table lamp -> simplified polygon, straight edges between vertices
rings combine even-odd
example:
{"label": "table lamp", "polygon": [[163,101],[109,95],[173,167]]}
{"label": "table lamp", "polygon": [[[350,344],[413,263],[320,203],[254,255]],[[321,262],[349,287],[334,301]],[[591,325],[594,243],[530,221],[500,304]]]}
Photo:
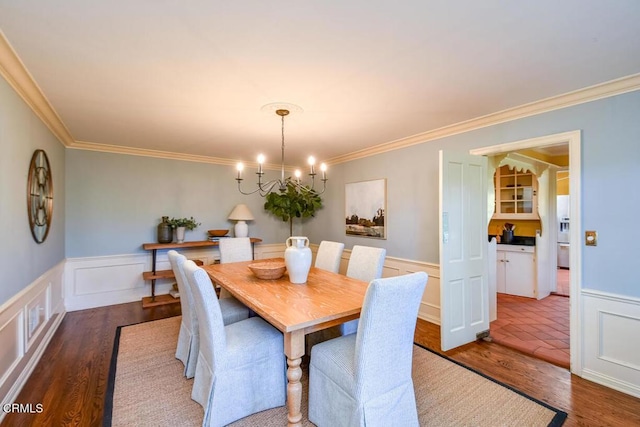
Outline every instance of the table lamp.
{"label": "table lamp", "polygon": [[248,237],[248,226],[245,221],[255,220],[248,207],[244,204],[237,204],[234,208],[228,218],[229,220],[233,220],[237,221],[237,222],[234,228],[234,233],[235,237]]}

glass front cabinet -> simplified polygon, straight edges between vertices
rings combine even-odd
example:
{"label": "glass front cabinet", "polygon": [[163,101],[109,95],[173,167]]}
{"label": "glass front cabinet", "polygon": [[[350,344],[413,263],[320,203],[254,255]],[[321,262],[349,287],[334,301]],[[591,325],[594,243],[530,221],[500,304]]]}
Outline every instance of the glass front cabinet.
{"label": "glass front cabinet", "polygon": [[535,175],[531,172],[527,170],[520,171],[505,165],[497,169],[494,176],[494,184],[496,189],[495,208],[493,219],[539,219],[537,204],[537,180]]}

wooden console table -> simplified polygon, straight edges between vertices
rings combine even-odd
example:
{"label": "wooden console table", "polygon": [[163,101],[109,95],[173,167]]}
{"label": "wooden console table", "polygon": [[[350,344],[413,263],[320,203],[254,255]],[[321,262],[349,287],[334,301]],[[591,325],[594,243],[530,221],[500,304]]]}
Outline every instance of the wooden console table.
{"label": "wooden console table", "polygon": [[[168,294],[155,296],[155,283],[157,279],[170,279],[175,277],[172,270],[156,270],[157,254],[158,250],[182,249],[202,247],[215,247],[219,245],[219,241],[212,241],[206,240],[204,241],[190,241],[182,243],[144,243],[142,246],[143,249],[152,251],[152,271],[143,272],[143,280],[151,280],[151,296],[142,298],[143,308],[174,303],[179,302],[179,298],[175,298]],[[263,240],[259,238],[250,238],[251,244],[259,243]]]}

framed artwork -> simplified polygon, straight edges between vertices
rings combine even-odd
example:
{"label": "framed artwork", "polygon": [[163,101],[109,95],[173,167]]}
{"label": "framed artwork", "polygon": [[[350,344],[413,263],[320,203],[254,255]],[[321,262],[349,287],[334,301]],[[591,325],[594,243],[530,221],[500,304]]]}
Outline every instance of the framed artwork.
{"label": "framed artwork", "polygon": [[372,180],[345,184],[345,230],[347,235],[386,239],[386,179]]}

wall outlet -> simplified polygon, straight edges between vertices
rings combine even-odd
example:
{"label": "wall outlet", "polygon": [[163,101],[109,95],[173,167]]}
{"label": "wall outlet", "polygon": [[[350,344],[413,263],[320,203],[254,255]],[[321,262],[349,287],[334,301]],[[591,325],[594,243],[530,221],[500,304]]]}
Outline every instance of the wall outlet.
{"label": "wall outlet", "polygon": [[597,246],[597,232],[595,231],[585,231],[585,245],[590,246]]}

